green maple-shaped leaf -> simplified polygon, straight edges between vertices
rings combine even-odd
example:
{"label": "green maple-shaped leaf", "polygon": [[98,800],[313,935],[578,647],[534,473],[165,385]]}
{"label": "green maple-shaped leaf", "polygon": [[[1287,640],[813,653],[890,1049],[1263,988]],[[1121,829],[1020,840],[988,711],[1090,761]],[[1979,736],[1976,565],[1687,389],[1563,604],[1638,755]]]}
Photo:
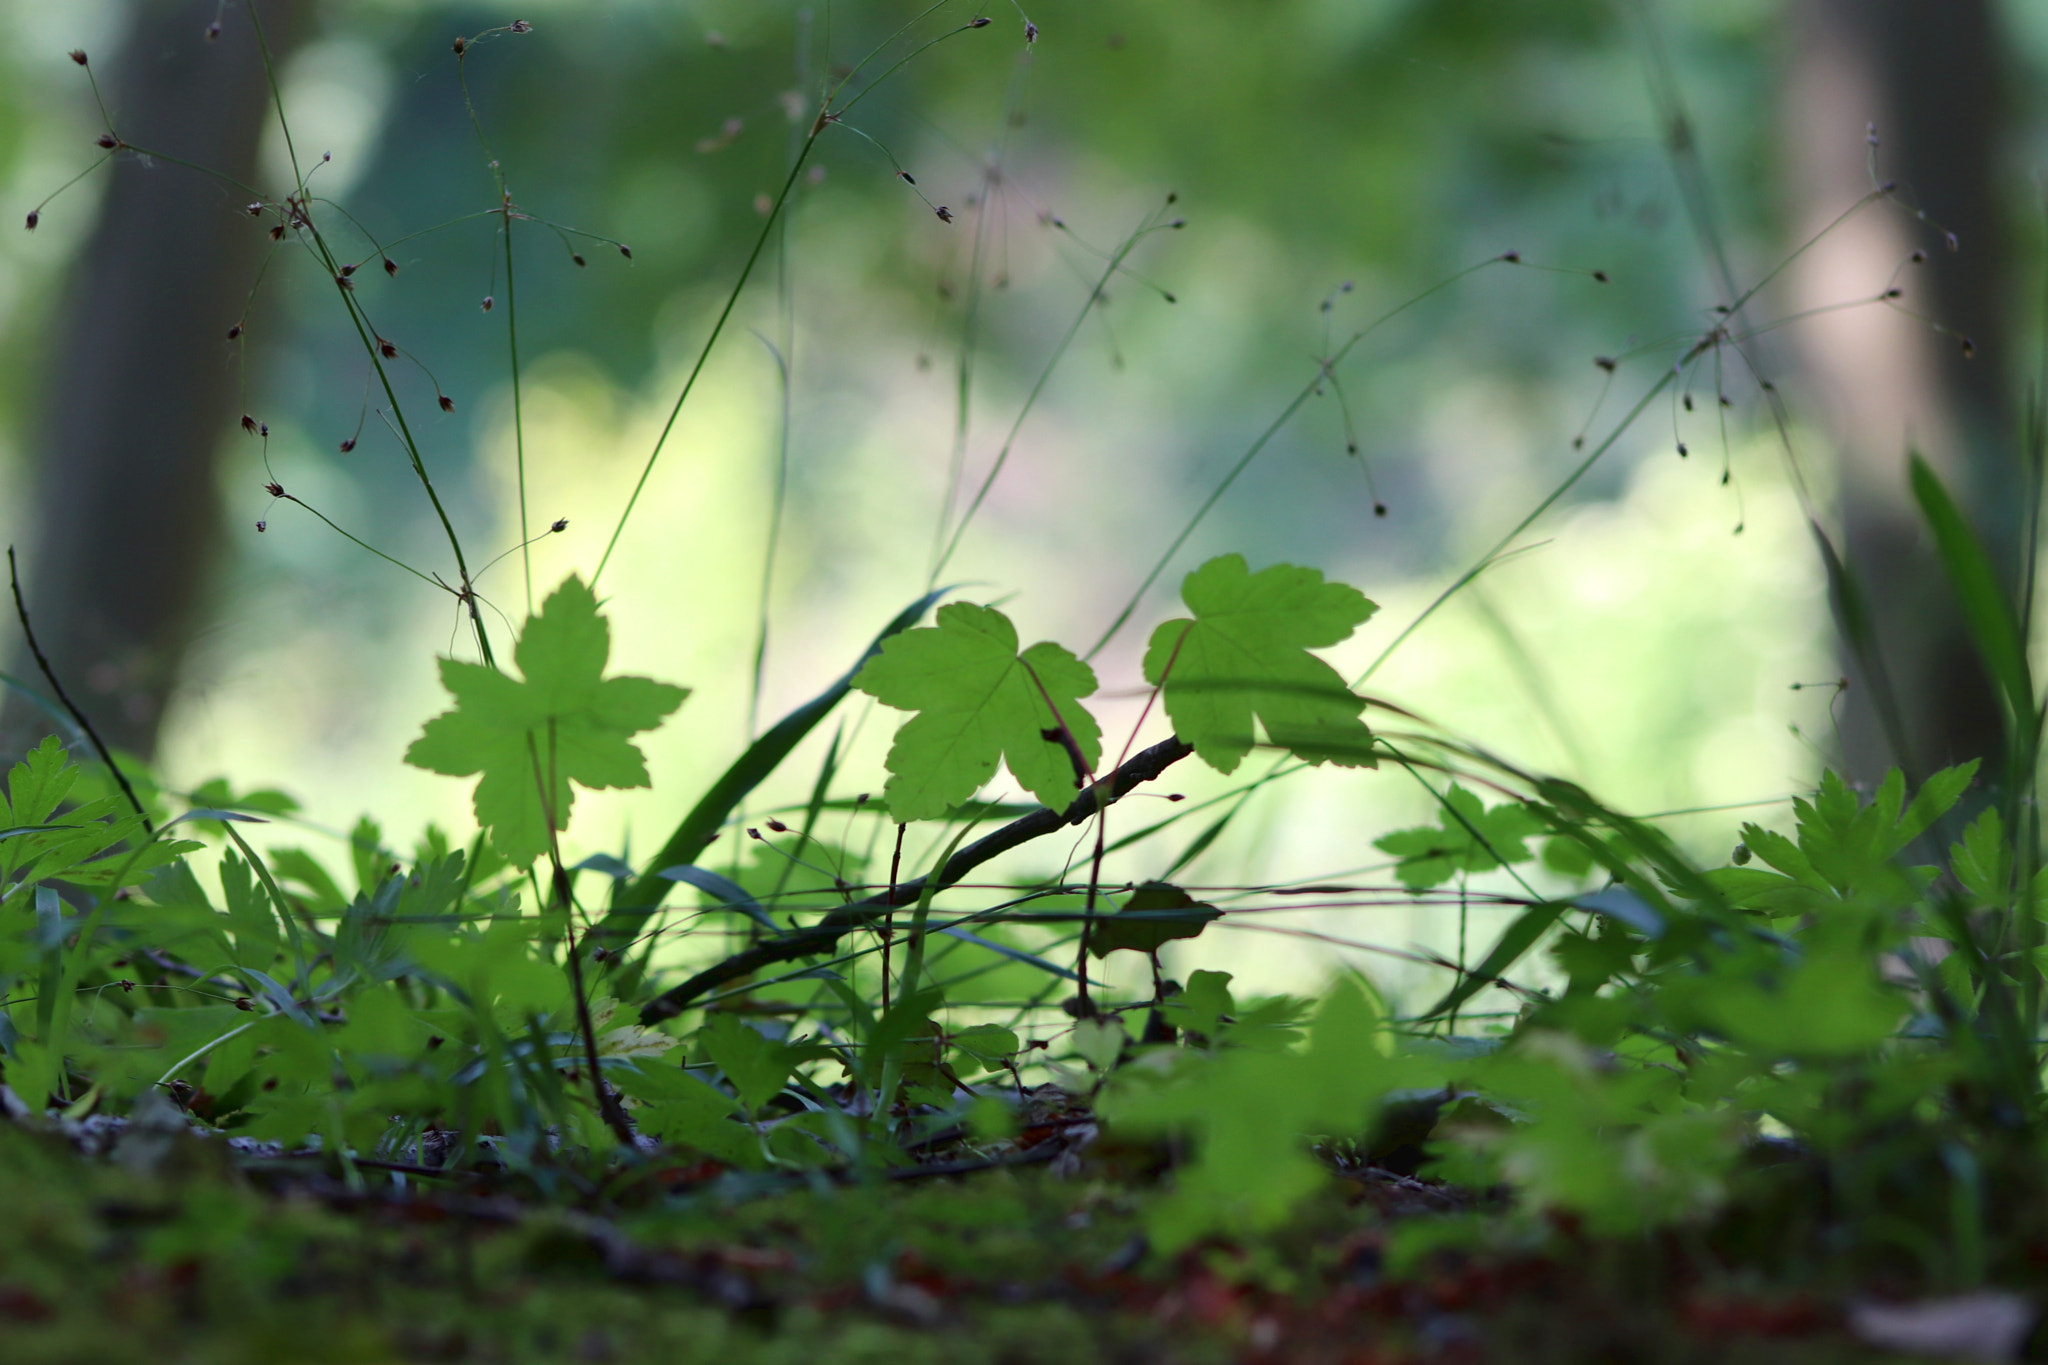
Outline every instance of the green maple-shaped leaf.
{"label": "green maple-shaped leaf", "polygon": [[940,609],[935,626],[907,631],[889,639],[852,684],[890,707],[919,712],[899,729],[886,762],[891,776],[883,791],[892,815],[899,822],[938,817],[969,799],[994,773],[1000,759],[1023,787],[1044,804],[1062,810],[1080,794],[1073,758],[1064,741],[1068,735],[1091,772],[1100,760],[1100,728],[1078,700],[1096,691],[1096,677],[1087,665],[1056,644],[1041,642],[1019,653],[1016,629],[1000,611],[962,602]]}
{"label": "green maple-shaped leaf", "polygon": [[1486,810],[1479,796],[1455,784],[1446,791],[1438,825],[1393,832],[1375,841],[1375,847],[1398,858],[1395,874],[1410,891],[1440,886],[1461,872],[1476,874],[1528,860],[1532,856],[1524,840],[1545,830],[1544,823],[1524,805],[1510,802]]}
{"label": "green maple-shaped leaf", "polygon": [[1195,618],[1166,621],[1154,631],[1142,665],[1147,682],[1163,686],[1164,705],[1179,737],[1213,768],[1230,773],[1255,744],[1254,715],[1271,742],[1312,763],[1333,762],[1343,766],[1375,767],[1371,732],[1358,716],[1364,706],[1333,668],[1306,651],[1340,643],[1375,612],[1377,606],[1348,585],[1326,582],[1317,570],[1279,564],[1251,574],[1242,556],[1233,554],[1210,560],[1185,578],[1181,595]]}
{"label": "green maple-shaped leaf", "polygon": [[481,775],[474,796],[475,817],[490,832],[493,845],[514,864],[525,867],[549,849],[548,815],[557,830],[565,828],[573,799],[570,780],[589,788],[648,786],[644,756],[628,737],[656,726],[686,698],[688,690],[640,677],[603,677],[609,650],[609,628],[590,589],[573,575],[530,618],[514,651],[524,682],[482,665],[442,659],[441,680],[456,699],[456,707],[430,720],[405,755],[410,764],[452,776]]}

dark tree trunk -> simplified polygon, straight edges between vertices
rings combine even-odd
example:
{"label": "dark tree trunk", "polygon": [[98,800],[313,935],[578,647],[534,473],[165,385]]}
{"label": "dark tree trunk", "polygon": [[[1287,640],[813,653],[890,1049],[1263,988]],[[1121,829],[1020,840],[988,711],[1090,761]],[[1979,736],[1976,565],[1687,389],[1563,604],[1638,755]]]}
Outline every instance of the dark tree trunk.
{"label": "dark tree trunk", "polygon": [[[1794,307],[1813,307],[1878,294],[1897,272],[1904,306],[1972,339],[1974,361],[1960,338],[1875,306],[1841,312],[1801,325],[1802,359],[1839,457],[1844,558],[1877,617],[1884,664],[1898,698],[1905,754],[1884,730],[1871,675],[1852,658],[1842,735],[1852,776],[1870,782],[1895,762],[1922,771],[1974,757],[1995,758],[2003,744],[1998,706],[1906,488],[1907,450],[1923,453],[1961,500],[2008,571],[2019,562],[2021,482],[2005,350],[2009,260],[2001,239],[1998,173],[2004,67],[1992,0],[1797,0],[1785,143],[1795,226],[1802,242],[1871,188],[1865,129],[1877,130],[1876,172],[1911,209],[1874,205],[1831,234],[1791,274]],[[1902,266],[1916,248],[1928,253],[1925,264]]]}
{"label": "dark tree trunk", "polygon": [[[239,411],[236,357],[225,335],[242,313],[264,234],[242,209],[251,197],[228,182],[252,183],[271,92],[247,9],[213,0],[139,0],[125,42],[100,79],[120,137],[214,171],[223,178],[125,153],[117,157],[91,238],[76,260],[51,357],[37,446],[36,543],[24,569],[25,589],[38,634],[66,688],[111,744],[145,755],[152,751],[221,534],[215,458]],[[264,0],[260,8],[274,56],[280,57],[299,27],[301,0]],[[4,735],[12,749],[43,724],[40,714],[12,699]],[[61,199],[40,230],[65,231]]]}

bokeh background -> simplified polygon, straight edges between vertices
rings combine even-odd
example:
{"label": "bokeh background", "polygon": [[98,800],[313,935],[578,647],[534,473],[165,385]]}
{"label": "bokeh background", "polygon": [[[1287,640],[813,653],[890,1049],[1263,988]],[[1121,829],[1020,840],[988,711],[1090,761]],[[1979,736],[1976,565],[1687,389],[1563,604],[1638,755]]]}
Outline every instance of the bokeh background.
{"label": "bokeh background", "polygon": [[[1495,566],[1392,653],[1367,688],[1519,764],[1576,778],[1624,810],[1658,815],[1702,857],[1724,855],[1741,818],[1778,822],[1825,762],[1871,776],[1892,760],[1846,693],[1808,515],[1844,542],[1884,603],[1921,767],[1987,750],[1996,730],[1900,497],[1909,440],[1951,477],[2008,563],[2017,558],[2026,385],[2038,366],[2047,9],[2015,0],[1550,0],[1514,6],[1450,0],[1008,0],[898,69],[823,139],[604,572],[618,666],[693,687],[683,711],[648,741],[655,791],[579,797],[573,852],[645,853],[754,731],[843,671],[882,622],[926,588],[956,460],[955,517],[1043,379],[1001,474],[942,577],[1040,637],[1086,649],[1241,457],[1354,331],[1423,296],[1356,345],[1220,498],[1096,660],[1113,744],[1138,720],[1138,654],[1185,572],[1216,552],[1311,565],[1363,589],[1382,610],[1335,659],[1354,675],[1612,436],[1608,449]],[[268,480],[420,571],[454,579],[445,541],[393,438],[330,280],[291,240],[273,248],[242,191],[168,161],[125,153],[21,219],[97,156],[106,122],[71,48],[84,49],[120,137],[283,197],[293,176],[245,8],[215,0],[5,0],[0,10],[0,537],[20,548],[29,604],[78,700],[169,789],[282,787],[300,802],[312,844],[372,811],[401,848],[429,822],[467,836],[466,785],[403,766],[404,745],[442,704],[433,657],[473,652],[456,603],[264,492]],[[569,518],[531,551],[535,592],[594,567],[828,82],[884,42],[879,69],[977,12],[870,0],[545,0],[514,11],[390,0],[258,0],[279,92],[326,231],[364,257],[357,297],[406,353],[398,392],[473,565],[519,543],[507,288],[490,159],[525,213],[631,244],[632,256],[525,221],[513,233],[530,533]],[[1431,817],[1435,800],[1401,772],[1311,774],[1271,787],[1185,878],[1219,886],[1373,874],[1375,836]],[[1205,938],[1187,957],[1268,985],[1299,984],[1340,950],[1248,931]],[[1449,942],[1443,914],[1389,907],[1287,921],[1388,945]],[[877,788],[891,717],[848,705],[846,795]],[[1754,286],[1735,332],[1615,436],[1621,417]],[[519,554],[478,582],[498,641],[528,605]],[[1185,227],[1147,235],[1091,305],[1106,259],[1172,195]],[[755,806],[802,796],[829,732]],[[450,40],[520,19],[533,29],[472,46],[460,77]],[[9,745],[32,740],[39,717],[16,696],[5,713]],[[1139,878],[1177,851],[1182,834],[1112,869]],[[1421,981],[1409,965],[1363,957],[1397,991]],[[1222,780],[1176,769],[1167,787],[1204,797]],[[764,667],[753,684],[770,529]],[[5,667],[35,681],[10,625]]]}

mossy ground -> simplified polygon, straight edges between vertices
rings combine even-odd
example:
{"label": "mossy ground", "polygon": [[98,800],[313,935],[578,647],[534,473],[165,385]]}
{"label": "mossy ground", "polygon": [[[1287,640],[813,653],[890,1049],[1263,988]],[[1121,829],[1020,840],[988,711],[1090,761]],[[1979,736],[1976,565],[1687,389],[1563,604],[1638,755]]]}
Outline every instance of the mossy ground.
{"label": "mossy ground", "polygon": [[375,1177],[358,1190],[322,1172],[232,1171],[217,1145],[193,1139],[150,1175],[80,1156],[52,1137],[0,1128],[0,1359],[23,1365],[142,1361],[207,1365],[375,1365],[378,1361],[653,1362],[758,1365],[820,1361],[910,1365],[1086,1365],[1109,1362],[1671,1361],[1821,1362],[1872,1358],[1852,1344],[1827,1296],[1744,1289],[1733,1279],[1702,1276],[1667,1241],[1628,1247],[1573,1242],[1431,1258],[1408,1275],[1389,1276],[1382,1257],[1390,1222],[1420,1217],[1412,1183],[1333,1178],[1327,1194],[1285,1228],[1252,1242],[1210,1244],[1170,1260],[1146,1255],[1141,1233],[1148,1188],[1101,1161],[1064,1180],[1043,1168],[924,1180],[746,1190],[714,1181],[687,1193],[593,1192],[550,1205],[512,1191]]}

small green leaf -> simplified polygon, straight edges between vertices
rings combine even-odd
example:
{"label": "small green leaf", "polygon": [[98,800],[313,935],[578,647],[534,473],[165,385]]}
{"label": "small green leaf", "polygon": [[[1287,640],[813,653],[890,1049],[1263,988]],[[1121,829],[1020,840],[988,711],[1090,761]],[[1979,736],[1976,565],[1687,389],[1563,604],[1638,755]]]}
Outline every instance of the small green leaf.
{"label": "small green leaf", "polygon": [[2001,819],[1996,807],[1987,807],[1965,831],[1962,840],[1951,847],[1951,869],[1957,881],[1979,899],[1991,905],[2002,905],[2009,896],[2012,867],[2011,853],[2005,841]]}
{"label": "small green leaf", "polygon": [[1072,1040],[1075,1051],[1097,1072],[1107,1072],[1113,1067],[1128,1041],[1128,1036],[1120,1020],[1114,1014],[1100,1018],[1082,1020],[1073,1025]]}
{"label": "small green leaf", "polygon": [[637,1070],[620,1069],[607,1075],[625,1093],[644,1102],[646,1107],[632,1111],[637,1129],[664,1142],[693,1148],[729,1165],[750,1170],[764,1164],[757,1136],[736,1121],[737,1102],[677,1067],[644,1061]]}
{"label": "small green leaf", "polygon": [[1540,857],[1544,868],[1569,878],[1583,878],[1590,874],[1594,866],[1593,854],[1577,839],[1560,835],[1545,842]]}
{"label": "small green leaf", "polygon": [[1439,886],[1461,873],[1476,874],[1528,860],[1531,856],[1524,840],[1543,831],[1545,825],[1525,806],[1514,802],[1486,810],[1479,796],[1454,784],[1445,793],[1437,827],[1425,826],[1389,834],[1374,842],[1376,847],[1397,857],[1396,875],[1410,891]]}
{"label": "small green leaf", "polygon": [[69,792],[79,775],[61,742],[53,735],[48,735],[9,772],[9,814],[0,824],[8,826],[32,826],[45,822]]}
{"label": "small green leaf", "polygon": [[1017,1054],[1022,1045],[1013,1030],[992,1024],[983,1024],[969,1027],[949,1034],[947,1040],[950,1047],[979,1063],[984,1069],[993,1070]]}
{"label": "small green leaf", "polygon": [[1253,575],[1241,555],[1214,558],[1187,576],[1181,593],[1194,618],[1165,621],[1152,635],[1143,663],[1146,681],[1162,687],[1166,709],[1180,737],[1209,765],[1228,774],[1255,745],[1254,716],[1270,741],[1309,762],[1375,767],[1371,732],[1359,718],[1365,703],[1349,691],[1337,671],[1306,651],[1342,643],[1377,607],[1351,586],[1326,582],[1317,570],[1277,563]]}
{"label": "small green leaf", "polygon": [[1807,960],[1772,988],[1755,981],[1723,980],[1700,992],[1697,1006],[1710,1021],[1738,1043],[1768,1057],[1842,1057],[1865,1051],[1892,1035],[1907,1008],[1905,996],[1882,985],[1872,960],[1852,945],[1828,945],[1811,952]]}
{"label": "small green leaf", "polygon": [[235,938],[237,963],[246,966],[268,967],[282,951],[283,937],[279,921],[267,898],[258,886],[252,868],[230,849],[222,858],[219,873],[228,918]]}
{"label": "small green leaf", "polygon": [[830,1054],[829,1050],[816,1046],[796,1046],[767,1037],[732,1014],[714,1013],[699,1035],[709,1056],[730,1081],[747,1113],[755,1113],[782,1090],[796,1066],[803,1061]]}
{"label": "small green leaf", "polygon": [[1185,890],[1164,882],[1140,883],[1117,914],[1093,921],[1089,942],[1090,951],[1098,960],[1119,949],[1155,954],[1168,940],[1196,938],[1209,923],[1221,918],[1222,912],[1212,905],[1194,900]]}
{"label": "small green leaf", "polygon": [[515,651],[524,682],[484,666],[442,659],[442,682],[456,698],[457,706],[430,721],[405,755],[408,763],[452,776],[481,775],[474,796],[475,814],[500,852],[515,865],[528,866],[549,848],[548,816],[556,829],[566,828],[572,802],[571,780],[591,789],[648,786],[644,757],[628,737],[657,725],[687,697],[686,690],[640,677],[602,677],[609,650],[609,629],[589,588],[573,576],[548,598],[539,615],[530,618]]}
{"label": "small green leaf", "polygon": [[259,789],[236,795],[226,777],[217,777],[199,785],[189,795],[189,802],[193,807],[250,811],[265,815],[284,816],[295,814],[300,808],[299,803],[287,793],[272,789]]}
{"label": "small green leaf", "polygon": [[1235,1005],[1229,986],[1233,974],[1219,971],[1197,970],[1191,974],[1185,987],[1162,1006],[1161,1015],[1176,1027],[1190,1031],[1213,1042],[1219,1035],[1227,1019],[1234,1013]]}
{"label": "small green leaf", "polygon": [[893,636],[855,678],[853,686],[891,707],[919,712],[899,729],[886,762],[891,776],[883,791],[893,817],[900,822],[939,817],[970,799],[1004,761],[1020,785],[1046,806],[1062,810],[1080,794],[1073,756],[1062,740],[1070,735],[1083,763],[1092,771],[1101,758],[1100,729],[1079,700],[1097,689],[1093,670],[1058,645],[1042,641],[1019,654],[1015,626],[997,609],[962,603],[941,608],[934,625]]}

